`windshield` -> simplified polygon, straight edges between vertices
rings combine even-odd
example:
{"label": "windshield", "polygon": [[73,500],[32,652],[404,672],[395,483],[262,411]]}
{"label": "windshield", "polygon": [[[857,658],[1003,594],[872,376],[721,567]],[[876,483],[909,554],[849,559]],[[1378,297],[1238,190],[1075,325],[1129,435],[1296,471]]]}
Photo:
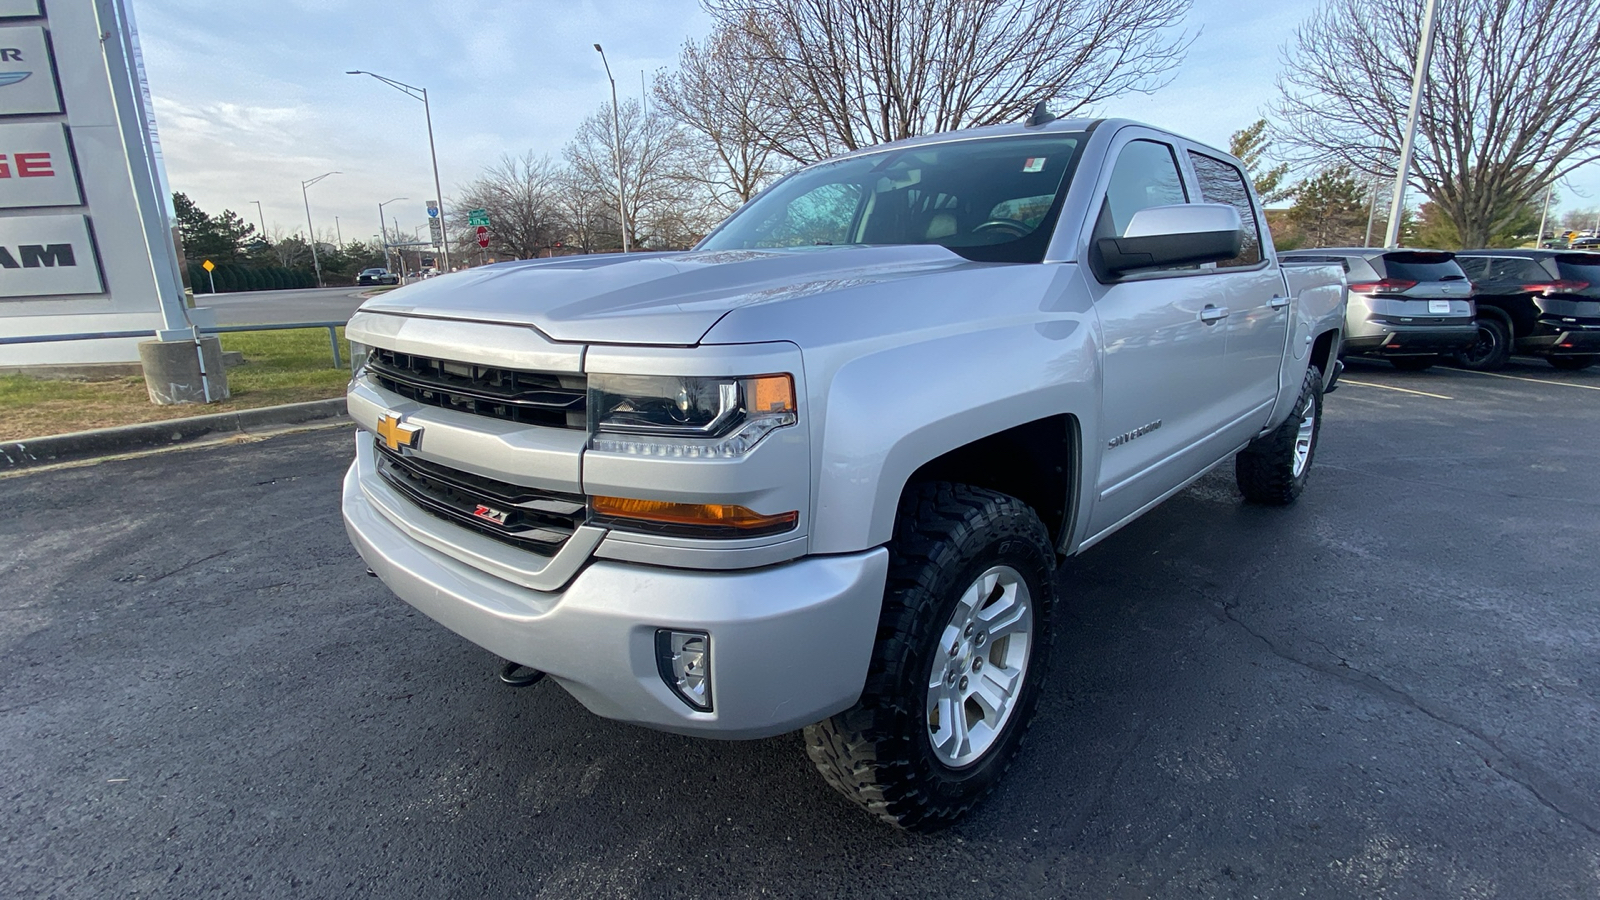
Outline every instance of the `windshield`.
{"label": "windshield", "polygon": [[764,192],[705,239],[696,249],[711,250],[788,248],[845,245],[939,244],[971,260],[1036,263],[1043,259],[1084,135],[1080,133],[1054,133],[1046,135],[966,140],[897,149],[821,164],[796,173]]}

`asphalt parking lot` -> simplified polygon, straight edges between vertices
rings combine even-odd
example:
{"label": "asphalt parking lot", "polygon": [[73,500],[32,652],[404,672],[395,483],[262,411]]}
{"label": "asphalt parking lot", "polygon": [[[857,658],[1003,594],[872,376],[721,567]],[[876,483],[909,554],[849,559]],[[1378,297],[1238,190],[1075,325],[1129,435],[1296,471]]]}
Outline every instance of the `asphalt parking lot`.
{"label": "asphalt parking lot", "polygon": [[551,684],[516,691],[497,684],[494,659],[392,598],[348,547],[336,503],[352,440],[346,427],[0,479],[0,889],[0,896],[496,897],[903,896],[1570,898],[1600,895],[1600,465],[1600,370],[1570,374],[1519,361],[1498,376],[1439,369],[1413,374],[1356,363],[1329,402],[1313,479],[1299,505],[1283,511],[1245,507],[1221,470],[1063,568],[1057,661],[1028,746],[1002,789],[958,828],[928,837],[887,831],[832,794],[810,768],[797,735],[744,743],[706,743],[597,720]]}

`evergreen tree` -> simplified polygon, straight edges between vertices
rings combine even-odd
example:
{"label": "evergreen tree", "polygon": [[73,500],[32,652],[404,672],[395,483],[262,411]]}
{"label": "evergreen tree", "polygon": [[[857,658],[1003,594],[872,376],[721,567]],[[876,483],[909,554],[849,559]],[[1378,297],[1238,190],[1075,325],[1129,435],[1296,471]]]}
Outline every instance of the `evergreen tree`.
{"label": "evergreen tree", "polygon": [[1251,125],[1232,134],[1229,144],[1229,152],[1243,163],[1263,204],[1269,204],[1289,198],[1294,192],[1284,183],[1290,167],[1287,163],[1264,169],[1272,142],[1268,134],[1268,121],[1263,118]]}

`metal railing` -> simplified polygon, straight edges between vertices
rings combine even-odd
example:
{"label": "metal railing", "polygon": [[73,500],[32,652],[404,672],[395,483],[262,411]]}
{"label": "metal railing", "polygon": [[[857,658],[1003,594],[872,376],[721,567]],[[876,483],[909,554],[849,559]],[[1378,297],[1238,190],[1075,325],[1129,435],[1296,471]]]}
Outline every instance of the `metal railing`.
{"label": "metal railing", "polygon": [[[305,322],[274,324],[242,325],[196,327],[199,333],[208,335],[230,333],[325,328],[328,332],[334,368],[344,368],[336,329],[343,327],[348,323],[340,322]],[[81,333],[74,334],[0,337],[0,346],[8,345],[68,341],[145,338],[155,338],[156,331],[148,329],[133,331]]]}

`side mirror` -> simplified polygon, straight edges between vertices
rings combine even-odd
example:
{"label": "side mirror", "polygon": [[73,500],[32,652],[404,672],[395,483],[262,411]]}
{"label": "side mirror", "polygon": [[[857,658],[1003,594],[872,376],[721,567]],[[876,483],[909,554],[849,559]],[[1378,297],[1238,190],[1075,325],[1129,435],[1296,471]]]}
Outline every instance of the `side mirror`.
{"label": "side mirror", "polygon": [[1241,252],[1244,237],[1240,217],[1236,208],[1225,204],[1180,204],[1145,208],[1134,214],[1123,237],[1101,238],[1095,243],[1101,263],[1110,275],[1119,275],[1132,270],[1161,266],[1190,265],[1233,258]]}

